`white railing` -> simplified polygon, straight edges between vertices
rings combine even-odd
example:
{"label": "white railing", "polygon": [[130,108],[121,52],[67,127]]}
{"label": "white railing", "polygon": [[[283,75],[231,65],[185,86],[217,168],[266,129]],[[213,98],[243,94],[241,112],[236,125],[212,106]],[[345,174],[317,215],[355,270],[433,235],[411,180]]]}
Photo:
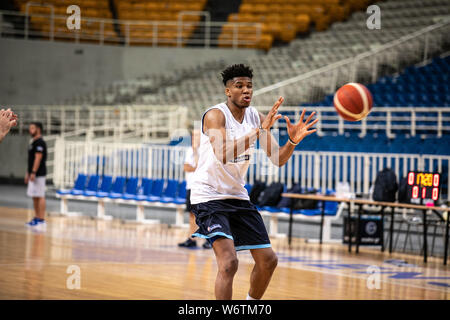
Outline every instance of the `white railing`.
{"label": "white railing", "polygon": [[332,93],[343,84],[351,82],[375,82],[381,73],[383,67],[387,66],[400,72],[404,65],[428,60],[430,56],[441,51],[444,44],[449,42],[450,26],[450,21],[447,19],[442,22],[433,25],[385,44],[353,57],[336,62],[314,70],[279,82],[257,90],[253,94],[254,105],[270,105],[275,97],[284,96],[287,104],[297,104],[305,102],[318,101],[326,93]]}
{"label": "white railing", "polygon": [[[96,18],[85,18],[81,11],[81,28],[77,30],[69,30],[66,24],[68,16],[54,14],[53,6],[50,14],[33,13],[28,11],[24,13],[13,11],[0,11],[0,21],[8,21],[14,19],[16,28],[0,28],[0,37],[28,38],[56,41],[90,42],[102,45],[107,44],[158,46],[180,46],[193,45],[206,47],[222,45],[235,48],[240,47],[257,47],[260,40],[262,23],[244,23],[216,22],[210,21],[209,13],[204,11],[181,11],[178,20],[172,21],[157,21],[123,20]],[[228,39],[218,39],[224,25],[232,27],[232,37]],[[189,19],[183,20],[183,17],[193,16],[205,16],[205,21],[193,21]],[[19,18],[23,18],[23,24],[17,28]],[[32,6],[38,5],[33,2]]]}
{"label": "white railing", "polygon": [[106,142],[111,141],[121,142],[127,139],[131,139],[139,141],[149,141],[163,143],[168,143],[172,137],[186,134],[186,131],[182,132],[187,126],[187,108],[178,106],[121,106],[113,107],[105,106],[93,107],[71,106],[10,106],[19,117],[19,124],[12,131],[22,134],[26,134],[30,123],[36,121],[42,122],[44,129],[44,138],[48,146],[47,155],[47,176],[50,180],[55,178],[55,172],[59,159],[55,151],[57,140],[77,140],[86,143],[93,140]]}
{"label": "white railing", "polygon": [[[45,135],[49,135],[78,132],[84,129],[94,129],[98,135],[103,131],[103,136],[118,136],[115,134],[123,134],[127,130],[133,130],[140,129],[145,131],[143,136],[149,138],[156,138],[156,135],[163,138],[171,137],[177,129],[186,128],[187,124],[187,108],[181,106],[167,105],[162,106],[158,105],[129,105],[107,106],[74,106],[44,105],[14,106],[8,106],[19,116],[19,124],[13,130],[22,134],[26,133],[31,122],[38,121],[43,123]],[[143,121],[147,121],[146,127],[139,126]]]}
{"label": "white railing", "polygon": [[[304,187],[320,189],[336,189],[337,183],[347,181],[350,185],[353,192],[368,194],[370,187],[374,182],[379,171],[386,167],[392,168],[399,179],[405,176],[409,170],[439,171],[445,176],[450,176],[450,156],[403,154],[371,153],[339,152],[323,152],[295,151],[285,166],[280,168],[273,165],[263,151],[259,148],[255,153],[249,168],[247,181],[252,184],[257,180],[269,183],[279,181],[290,187],[294,183],[299,183]],[[180,180],[184,179],[183,165],[186,147],[137,144],[85,142],[67,141],[59,138],[56,143],[56,156],[60,159],[55,165],[55,175],[53,180],[56,187],[60,188],[73,186],[74,180],[79,173],[118,176],[160,178]],[[450,198],[450,190],[447,186],[446,197]],[[448,185],[448,181],[443,181],[443,185]]]}
{"label": "white railing", "polygon": [[[443,133],[450,133],[450,107],[374,107],[369,115],[361,121],[355,122],[344,121],[337,113],[334,107],[325,107],[307,106],[303,107],[281,106],[278,113],[289,115],[292,120],[298,121],[304,107],[309,112],[316,111],[316,118],[320,120],[316,125],[318,135],[322,136],[325,131],[338,131],[339,134],[344,134],[345,130],[360,130],[360,137],[364,137],[367,132],[374,131],[384,130],[389,138],[395,138],[395,132],[409,133],[412,137],[423,132],[429,133],[433,132],[436,136],[441,137]],[[283,120],[275,122],[274,128],[285,128],[287,123]],[[269,112],[271,106],[256,107],[261,113],[265,114]]]}

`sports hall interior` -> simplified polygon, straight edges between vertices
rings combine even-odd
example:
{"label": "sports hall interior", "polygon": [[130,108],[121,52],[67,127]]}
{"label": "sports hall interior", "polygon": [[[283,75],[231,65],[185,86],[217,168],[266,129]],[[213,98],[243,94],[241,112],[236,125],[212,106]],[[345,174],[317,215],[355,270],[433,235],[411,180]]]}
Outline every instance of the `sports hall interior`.
{"label": "sports hall interior", "polygon": [[[298,121],[303,108],[318,115],[317,132],[300,143],[286,166],[276,168],[258,147],[248,172],[246,188],[249,193],[257,182],[282,184],[285,193],[298,185],[301,193],[335,195],[344,187],[354,197],[370,200],[378,173],[386,167],[394,170],[399,187],[410,172],[431,172],[440,174],[439,198],[434,205],[449,206],[450,142],[450,0],[128,0],[5,0],[0,5],[0,104],[16,111],[20,122],[0,144],[0,299],[214,299],[214,283],[217,267],[212,250],[176,246],[187,237],[189,216],[184,210],[186,187],[183,158],[191,142],[189,127],[198,124],[204,110],[225,100],[220,72],[230,64],[243,63],[253,67],[253,107],[266,114],[280,95],[286,99],[278,112]],[[447,215],[428,210],[425,225],[421,209],[389,209],[381,221],[380,206],[370,204],[362,206],[364,219],[375,221],[382,227],[377,245],[360,245],[359,252],[349,252],[343,235],[347,215],[357,216],[357,207],[329,201],[315,201],[312,207],[291,210],[285,197],[274,204],[258,205],[279,263],[264,298],[288,300],[428,299],[449,300],[450,270],[444,260]],[[26,196],[25,175],[30,122],[41,121],[48,148],[46,201],[47,229],[43,233],[24,227],[33,216],[33,201]],[[332,104],[335,91],[350,81],[364,84],[373,95],[373,109],[366,119],[354,123],[340,118]],[[238,252],[239,268],[234,284],[234,299],[245,299],[253,263],[249,251]],[[282,146],[288,141],[286,122],[282,117],[271,130]],[[69,288],[68,281],[73,265],[81,270],[81,288]],[[427,262],[423,257],[426,246]]]}

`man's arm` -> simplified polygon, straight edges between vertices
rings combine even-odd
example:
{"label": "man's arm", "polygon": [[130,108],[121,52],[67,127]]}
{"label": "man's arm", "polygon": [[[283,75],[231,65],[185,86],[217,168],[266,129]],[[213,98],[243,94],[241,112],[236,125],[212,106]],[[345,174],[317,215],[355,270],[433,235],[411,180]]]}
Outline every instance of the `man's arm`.
{"label": "man's arm", "polygon": [[231,160],[236,158],[247,150],[256,140],[259,134],[259,128],[254,129],[248,134],[238,139],[231,140],[227,138],[225,126],[225,117],[221,111],[217,109],[212,109],[206,113],[204,118],[203,129],[206,134],[209,138],[216,158],[224,164]]}
{"label": "man's arm", "polygon": [[[246,151],[258,138],[260,134],[260,129],[256,128],[252,130],[246,135],[238,139],[231,140],[227,138],[225,126],[225,117],[221,111],[217,109],[212,109],[206,113],[204,118],[203,129],[206,134],[209,138],[215,154],[218,160],[225,164],[231,159],[234,159]],[[272,126],[281,116],[277,114],[277,110],[284,100],[281,96],[269,112],[265,118],[261,123],[261,127],[264,131],[268,131]]]}
{"label": "man's arm", "polygon": [[[304,108],[298,124],[292,125],[288,117],[284,117],[286,121],[287,125],[288,136],[293,143],[287,141],[284,146],[280,147],[270,131],[265,131],[260,134],[260,144],[273,164],[280,167],[287,163],[287,162],[292,155],[296,145],[302,141],[307,135],[314,133],[317,129],[309,130],[318,120],[317,119],[310,123],[309,123],[315,113],[314,111],[304,123],[303,121],[306,110]],[[261,122],[265,121],[265,116],[259,112]]]}
{"label": "man's arm", "polygon": [[36,152],[35,155],[35,157],[32,168],[32,171],[29,176],[29,180],[34,181],[36,176],[36,172],[38,171],[41,161],[43,157],[43,153],[41,152]]}
{"label": "man's arm", "polygon": [[197,168],[192,166],[192,165],[185,163],[184,166],[184,171],[187,172],[194,172],[196,169]]}

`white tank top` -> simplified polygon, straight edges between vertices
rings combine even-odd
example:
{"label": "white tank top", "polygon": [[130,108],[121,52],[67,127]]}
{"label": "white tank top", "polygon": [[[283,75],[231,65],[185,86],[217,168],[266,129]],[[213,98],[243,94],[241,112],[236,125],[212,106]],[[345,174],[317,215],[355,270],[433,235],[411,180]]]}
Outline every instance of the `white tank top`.
{"label": "white tank top", "polygon": [[[214,152],[208,136],[201,129],[200,145],[198,151],[199,157],[197,167],[192,177],[191,184],[191,204],[201,203],[213,200],[230,199],[236,199],[249,200],[248,192],[245,188],[245,178],[250,163],[254,148],[254,143],[243,153],[239,155],[236,159],[230,160],[225,164],[218,160]],[[225,127],[228,139],[237,139],[248,134],[251,130],[260,126],[260,120],[258,111],[252,107],[246,107],[243,121],[240,124],[233,116],[227,105],[223,102],[206,110],[202,117],[202,128],[204,116],[210,109],[218,109],[222,111],[225,117]]]}

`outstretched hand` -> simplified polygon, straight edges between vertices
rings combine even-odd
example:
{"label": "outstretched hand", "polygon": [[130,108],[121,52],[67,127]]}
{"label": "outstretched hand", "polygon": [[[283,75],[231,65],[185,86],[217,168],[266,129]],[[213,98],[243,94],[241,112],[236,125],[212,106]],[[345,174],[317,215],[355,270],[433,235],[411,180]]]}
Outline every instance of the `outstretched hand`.
{"label": "outstretched hand", "polygon": [[317,129],[309,130],[319,121],[316,119],[310,123],[311,120],[315,114],[313,111],[306,120],[304,123],[304,118],[306,111],[304,108],[299,121],[297,124],[292,124],[287,116],[283,116],[287,124],[287,131],[290,139],[296,144],[303,140],[307,136],[317,131]]}
{"label": "outstretched hand", "polygon": [[261,124],[262,129],[266,130],[270,130],[270,129],[277,120],[281,118],[281,115],[277,114],[278,110],[278,109],[284,100],[284,98],[280,97],[266,116]]}

